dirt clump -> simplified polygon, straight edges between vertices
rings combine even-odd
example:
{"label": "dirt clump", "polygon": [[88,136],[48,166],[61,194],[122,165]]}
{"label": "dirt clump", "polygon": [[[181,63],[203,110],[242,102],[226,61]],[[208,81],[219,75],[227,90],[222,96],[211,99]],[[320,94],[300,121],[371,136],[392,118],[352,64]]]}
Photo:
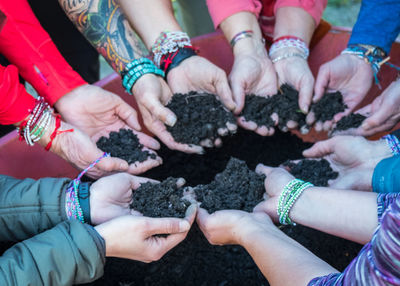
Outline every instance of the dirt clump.
{"label": "dirt clump", "polygon": [[130,164],[137,162],[143,162],[150,158],[151,159],[156,159],[156,155],[145,150],[141,150],[144,146],[139,142],[138,136],[131,131],[133,130],[125,129],[120,129],[118,133],[114,131],[109,133],[109,138],[103,136],[98,140],[96,144],[99,149],[105,152],[110,153],[112,157],[117,157],[122,159],[126,161]]}
{"label": "dirt clump", "polygon": [[358,128],[366,118],[364,115],[353,113],[350,114],[342,118],[337,122],[335,127],[332,132],[333,133],[338,131],[342,131],[347,130],[353,128]]}
{"label": "dirt clump", "polygon": [[205,209],[210,213],[220,210],[229,209],[236,209],[251,212],[256,205],[263,200],[263,195],[265,192],[264,183],[265,175],[260,175],[249,169],[244,161],[235,158],[231,158],[228,163],[225,170],[221,173],[217,174],[212,182],[206,185],[201,185],[194,187],[197,201],[201,202],[201,207]]}
{"label": "dirt clump", "polygon": [[240,116],[243,116],[246,121],[250,121],[254,122],[259,126],[274,127],[276,123],[272,120],[271,116],[274,112],[272,102],[272,97],[265,97],[254,95],[247,95],[245,98],[245,104]]}
{"label": "dirt clump", "polygon": [[303,159],[298,162],[287,161],[282,164],[287,167],[292,175],[297,178],[311,183],[316,186],[324,187],[328,186],[328,181],[332,179],[336,179],[338,176],[338,172],[334,171],[331,167],[329,162],[325,159],[316,160],[308,159]]}
{"label": "dirt clump", "polygon": [[338,91],[333,93],[325,93],[321,99],[316,103],[311,105],[311,112],[313,112],[315,116],[315,121],[318,122],[318,121],[323,122],[328,121],[333,119],[335,115],[346,110],[347,106],[343,101],[343,95]]}
{"label": "dirt clump", "polygon": [[231,123],[235,125],[236,121],[232,113],[226,110],[221,102],[217,100],[216,96],[211,94],[204,93],[191,92],[187,94],[174,94],[171,100],[166,107],[170,109],[177,117],[177,121],[173,127],[167,126],[167,131],[170,132],[174,139],[178,142],[182,143],[199,145],[202,140],[207,139],[215,139],[219,137],[218,132],[218,128],[226,128],[226,123]]}
{"label": "dirt clump", "polygon": [[148,182],[141,184],[141,186],[133,192],[133,200],[131,204],[131,208],[148,217],[176,217],[181,218],[185,217],[186,210],[191,204],[189,201],[183,198],[183,188],[178,188],[177,183],[178,179],[170,177],[160,183]]}

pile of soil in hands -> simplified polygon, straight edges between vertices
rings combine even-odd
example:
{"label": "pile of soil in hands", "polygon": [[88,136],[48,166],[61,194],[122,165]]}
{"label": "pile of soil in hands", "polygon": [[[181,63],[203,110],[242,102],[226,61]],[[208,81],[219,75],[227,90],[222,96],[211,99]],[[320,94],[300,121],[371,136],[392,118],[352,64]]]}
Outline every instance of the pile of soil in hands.
{"label": "pile of soil in hands", "polygon": [[315,121],[318,122],[318,121],[323,122],[328,121],[333,119],[335,115],[346,110],[347,106],[343,101],[343,95],[338,91],[333,93],[325,93],[321,99],[316,103],[311,106],[311,112],[313,112],[315,116]]}
{"label": "pile of soil in hands", "polygon": [[250,121],[254,122],[259,126],[273,127],[276,123],[272,120],[271,116],[274,112],[272,102],[272,97],[266,97],[254,95],[247,95],[245,98],[245,104],[240,116],[243,116],[246,121]]}
{"label": "pile of soil in hands", "polygon": [[131,204],[131,208],[148,217],[177,217],[181,218],[185,217],[186,209],[190,206],[190,202],[183,198],[183,188],[178,188],[177,183],[178,179],[170,177],[160,183],[148,182],[141,184],[141,186],[133,192],[133,200]]}
{"label": "pile of soil in hands", "polygon": [[315,160],[307,159],[303,159],[298,162],[287,161],[282,164],[289,168],[289,172],[295,177],[304,181],[309,182],[316,186],[320,186],[324,187],[328,186],[328,181],[332,179],[336,179],[338,176],[338,172],[334,171],[331,167],[329,162],[325,159]]}
{"label": "pile of soil in hands", "polygon": [[353,128],[358,128],[366,118],[364,115],[353,113],[350,114],[340,119],[336,124],[335,129],[331,132],[333,133],[339,131],[347,130]]}
{"label": "pile of soil in hands", "polygon": [[143,162],[150,158],[151,159],[156,159],[156,155],[145,150],[142,150],[143,146],[139,141],[138,136],[131,131],[133,130],[125,129],[120,129],[118,133],[114,131],[109,133],[109,138],[104,137],[104,136],[99,139],[96,144],[99,149],[105,152],[110,153],[112,157],[117,157],[122,159],[126,161],[130,164],[137,162]]}
{"label": "pile of soil in hands", "polygon": [[166,107],[170,109],[177,117],[177,121],[173,127],[167,126],[167,131],[171,133],[176,142],[199,145],[202,140],[209,139],[213,140],[219,137],[218,132],[218,128],[226,128],[226,123],[230,123],[235,124],[236,121],[232,113],[226,110],[221,102],[217,100],[215,95],[204,93],[191,92],[188,94],[174,94],[171,101]]}
{"label": "pile of soil in hands", "polygon": [[216,175],[214,180],[209,184],[205,185],[201,185],[194,187],[197,201],[201,202],[201,207],[205,209],[210,213],[220,210],[229,209],[236,209],[251,212],[256,205],[263,200],[263,195],[265,192],[264,183],[265,175],[260,175],[249,169],[244,161],[235,158],[231,158],[223,172]]}
{"label": "pile of soil in hands", "polygon": [[[98,286],[119,285],[157,285],[172,286],[187,285],[200,286],[243,285],[256,286],[269,285],[251,258],[241,246],[214,246],[209,244],[195,224],[185,240],[169,252],[159,261],[148,264],[122,259],[108,258],[106,262],[105,273],[101,279],[90,284]],[[223,138],[223,147],[219,149],[212,149],[204,155],[188,154],[177,151],[169,150],[166,146],[162,146],[159,152],[164,159],[164,164],[147,172],[141,176],[162,180],[170,176],[186,178],[187,185],[209,184],[214,178],[217,173],[222,173],[231,157],[235,157],[245,161],[250,169],[254,170],[258,162],[270,166],[278,166],[287,159],[295,160],[301,158],[303,149],[309,148],[311,144],[302,142],[299,138],[289,133],[276,132],[274,136],[268,137],[262,137],[251,131],[239,130],[236,136]],[[337,269],[342,271],[357,254],[362,247],[358,244],[298,225],[294,226],[286,226],[282,228],[285,233],[301,243],[311,251]]]}

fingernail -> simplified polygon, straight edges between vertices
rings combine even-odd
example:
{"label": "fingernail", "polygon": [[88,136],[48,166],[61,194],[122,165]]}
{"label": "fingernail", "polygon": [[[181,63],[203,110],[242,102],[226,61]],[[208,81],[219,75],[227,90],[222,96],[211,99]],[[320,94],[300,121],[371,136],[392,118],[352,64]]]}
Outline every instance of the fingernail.
{"label": "fingernail", "polygon": [[175,124],[177,120],[176,116],[171,114],[169,114],[166,119],[166,124],[170,126],[171,127],[173,127]]}
{"label": "fingernail", "polygon": [[306,105],[302,105],[301,109],[303,112],[304,113],[308,113],[308,106]]}
{"label": "fingernail", "polygon": [[181,232],[185,232],[189,230],[190,229],[190,225],[188,221],[184,220],[183,220],[179,222],[179,231]]}

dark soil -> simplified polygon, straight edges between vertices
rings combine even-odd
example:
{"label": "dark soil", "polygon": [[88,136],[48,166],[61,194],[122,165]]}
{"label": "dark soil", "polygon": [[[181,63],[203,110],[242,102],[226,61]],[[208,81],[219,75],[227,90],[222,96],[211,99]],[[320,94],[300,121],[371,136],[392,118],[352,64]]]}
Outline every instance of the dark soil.
{"label": "dark soil", "polygon": [[364,115],[353,113],[352,113],[347,116],[344,117],[337,122],[336,125],[335,129],[331,132],[341,131],[353,128],[358,128],[366,118]]}
{"label": "dark soil", "polygon": [[173,96],[171,101],[166,107],[173,111],[177,117],[177,123],[172,127],[167,126],[167,129],[176,141],[182,143],[199,145],[200,142],[205,139],[209,139],[213,140],[219,137],[217,130],[220,128],[226,128],[226,123],[229,122],[235,124],[236,121],[232,113],[226,110],[223,106],[221,102],[217,100],[215,95],[204,93],[191,92],[188,94],[176,94]]}
{"label": "dark soil", "polygon": [[336,179],[338,176],[338,172],[333,171],[331,167],[329,162],[325,159],[317,160],[303,159],[296,163],[290,161],[286,161],[283,165],[289,168],[291,174],[295,177],[304,181],[310,182],[316,186],[321,186],[323,187],[328,186],[328,181],[332,179]]}
{"label": "dark soil", "polygon": [[315,115],[315,121],[318,122],[318,121],[323,122],[334,119],[334,115],[344,111],[348,107],[343,101],[343,95],[339,92],[334,93],[325,93],[321,100],[316,103],[312,105],[311,110]]}
{"label": "dark soil", "polygon": [[263,200],[263,195],[265,192],[264,183],[265,175],[260,175],[249,169],[244,161],[235,158],[231,158],[223,172],[216,175],[214,180],[209,184],[196,186],[194,189],[197,201],[201,202],[201,207],[205,209],[210,213],[220,210],[227,209],[236,209],[251,212],[256,205]]}
{"label": "dark soil", "polygon": [[155,183],[149,182],[142,184],[138,189],[133,192],[133,201],[130,207],[148,217],[178,217],[182,218],[185,217],[185,211],[190,206],[190,202],[184,199],[183,198],[183,188],[177,188],[177,181],[178,179],[170,177],[160,183]]}
{"label": "dark soil", "polygon": [[[159,261],[148,264],[128,260],[108,258],[106,264],[104,277],[89,285],[132,285],[152,285],[175,286],[180,285],[209,286],[246,285],[253,286],[269,285],[245,250],[238,246],[214,246],[210,245],[194,224],[186,240],[172,250]],[[273,137],[261,137],[253,132],[240,130],[236,136],[224,138],[224,146],[219,149],[212,149],[204,155],[192,155],[170,150],[163,146],[159,152],[164,160],[164,164],[144,174],[144,176],[162,180],[170,176],[185,178],[188,185],[209,184],[214,178],[216,174],[223,171],[231,157],[235,157],[241,160],[245,160],[250,170],[254,170],[258,163],[263,163],[270,166],[277,166],[288,159],[300,159],[302,151],[311,146],[290,134],[277,131]],[[337,269],[342,271],[362,248],[357,244],[300,226],[288,226],[283,228],[284,232],[288,234]]]}
{"label": "dark soil", "polygon": [[133,130],[125,129],[120,129],[119,132],[110,132],[109,137],[110,138],[102,137],[96,143],[98,148],[105,152],[110,153],[112,157],[117,157],[126,160],[130,164],[137,162],[141,162],[145,161],[149,158],[156,159],[156,155],[145,150],[142,150],[143,146],[139,141],[138,136],[131,131]]}
{"label": "dark soil", "polygon": [[254,95],[247,95],[245,98],[245,104],[241,114],[246,121],[250,121],[254,122],[259,126],[273,127],[275,124],[271,117],[274,111],[272,101],[272,97],[265,97]]}

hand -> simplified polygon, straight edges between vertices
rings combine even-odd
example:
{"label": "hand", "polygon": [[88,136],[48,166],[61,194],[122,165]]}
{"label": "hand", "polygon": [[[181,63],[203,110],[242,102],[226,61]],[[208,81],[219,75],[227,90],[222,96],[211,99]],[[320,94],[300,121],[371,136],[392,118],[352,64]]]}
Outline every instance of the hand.
{"label": "hand", "polygon": [[193,145],[183,144],[176,142],[166,128],[164,124],[171,126],[175,124],[177,119],[175,114],[164,106],[169,102],[172,97],[171,91],[163,79],[152,74],[145,74],[136,82],[132,89],[132,93],[133,93],[137,102],[143,118],[144,123],[149,130],[155,135],[169,148],[173,150],[177,150],[188,153],[197,153],[201,154],[205,152],[202,147]]}
{"label": "hand", "polygon": [[[302,58],[295,56],[284,59],[280,60],[274,63],[275,69],[278,75],[279,83],[280,86],[286,83],[290,85],[299,91],[299,107],[304,113],[308,113],[312,98],[314,85],[314,78],[308,65],[307,61]],[[287,48],[282,51],[277,51],[277,57],[284,54],[294,52],[294,53],[298,52],[296,48]],[[293,126],[288,126],[289,128],[293,128]]]}
{"label": "hand", "polygon": [[288,171],[282,168],[274,168],[259,164],[256,168],[256,173],[267,175],[264,183],[266,192],[268,198],[261,202],[254,208],[254,212],[264,212],[268,214],[274,221],[278,221],[277,211],[278,201],[281,194],[284,188],[291,180],[296,179]]}
{"label": "hand", "polygon": [[[347,109],[343,112],[335,115],[334,119],[337,123],[342,117],[351,113],[364,98],[372,85],[373,75],[372,69],[369,64],[356,56],[343,54],[337,57],[331,61],[326,63],[320,67],[315,85],[315,94],[312,102],[318,102],[322,97],[326,91],[340,91],[343,96],[343,102],[347,105]],[[325,122],[316,122],[315,127],[316,131],[327,131],[331,129],[333,124],[333,121],[329,121]],[[314,116],[311,112],[307,118],[307,124],[311,124],[315,121]]]}
{"label": "hand", "polygon": [[371,186],[373,171],[378,163],[385,158],[393,156],[391,151],[385,140],[373,141],[368,140],[360,136],[336,136],[327,140],[318,142],[308,149],[303,152],[304,156],[311,158],[325,158],[330,164],[333,170],[339,172],[339,177],[328,182],[330,187],[340,189],[367,190],[372,191],[372,186]]}
{"label": "hand", "polygon": [[199,208],[196,220],[200,228],[207,239],[211,244],[215,245],[236,244],[243,245],[242,240],[256,231],[261,231],[268,226],[273,225],[271,219],[264,213],[259,212],[257,213],[250,213],[238,210],[224,210],[215,212],[210,215],[205,209]]}
{"label": "hand", "polygon": [[400,80],[391,83],[388,88],[385,89],[383,93],[379,96],[370,104],[364,107],[356,112],[369,116],[364,121],[361,127],[360,127],[355,131],[357,135],[366,136],[370,136],[380,132],[391,130],[400,120]]}
{"label": "hand", "polygon": [[157,182],[153,180],[145,178],[133,176],[127,173],[120,173],[102,178],[91,185],[90,192],[90,212],[91,220],[94,225],[97,225],[117,217],[130,214],[135,215],[139,215],[141,214],[129,207],[132,202],[133,189],[134,190],[138,189],[142,183],[149,182]]}
{"label": "hand", "polygon": [[[119,217],[97,226],[95,228],[105,241],[107,257],[117,257],[141,261],[147,263],[158,260],[171,249],[184,240],[195,218],[197,209],[197,205],[193,205],[188,208],[185,219],[171,218],[151,218],[140,216],[134,216],[130,215]],[[159,234],[170,234],[166,237],[160,237]]]}
{"label": "hand", "polygon": [[[242,111],[245,103],[245,96],[248,94],[253,94],[261,96],[267,96],[277,94],[277,80],[274,67],[268,56],[265,48],[261,41],[257,41],[260,43],[254,44],[254,39],[249,38],[247,39],[243,39],[236,44],[234,48],[234,64],[230,76],[230,82],[236,105],[235,113],[238,114]],[[265,136],[273,135],[274,131],[274,128],[263,126],[259,126],[254,122],[245,121],[243,117],[238,118],[238,124],[244,128],[249,130],[253,130],[260,135]],[[251,41],[252,45],[244,47],[245,45],[250,44],[245,41]]]}

